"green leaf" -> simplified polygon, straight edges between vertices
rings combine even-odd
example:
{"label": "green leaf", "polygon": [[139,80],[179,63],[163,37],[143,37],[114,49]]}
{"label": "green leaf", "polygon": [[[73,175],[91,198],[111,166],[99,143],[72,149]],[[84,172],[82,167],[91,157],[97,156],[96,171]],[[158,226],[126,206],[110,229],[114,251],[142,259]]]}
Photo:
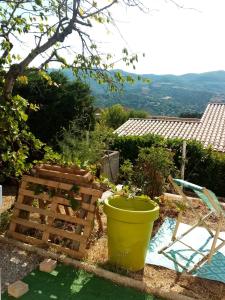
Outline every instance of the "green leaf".
{"label": "green leaf", "polygon": [[42,0],[35,0],[35,2],[38,6],[42,6]]}
{"label": "green leaf", "polygon": [[80,188],[78,185],[74,184],[71,189],[70,191],[76,193],[78,193]]}
{"label": "green leaf", "polygon": [[67,200],[69,200],[71,207],[75,210],[77,210],[80,206],[80,205],[79,201],[74,198],[73,196],[69,195],[65,198],[67,198]]}

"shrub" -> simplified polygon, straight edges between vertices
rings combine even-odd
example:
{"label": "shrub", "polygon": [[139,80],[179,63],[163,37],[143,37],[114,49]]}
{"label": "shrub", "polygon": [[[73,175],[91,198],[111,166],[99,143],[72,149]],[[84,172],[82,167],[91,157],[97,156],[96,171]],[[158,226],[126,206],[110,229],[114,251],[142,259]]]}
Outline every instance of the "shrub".
{"label": "shrub", "polygon": [[[191,141],[187,141],[186,161],[185,172],[185,179],[189,181],[206,187],[212,190],[219,196],[225,196],[225,154],[213,151],[212,148],[204,148],[200,142],[189,140]],[[180,170],[181,164],[182,147],[183,139],[168,139],[155,135],[146,135],[144,136],[117,136],[111,148],[120,152],[120,157],[121,163],[128,159],[129,159],[133,165],[137,160],[140,149],[148,147],[161,147],[170,149],[174,154],[173,158],[176,168]]]}
{"label": "shrub", "polygon": [[147,195],[153,198],[159,196],[163,193],[167,177],[175,171],[173,159],[173,153],[170,151],[162,147],[153,147],[149,148],[144,148],[140,150],[136,164],[134,168],[134,173],[132,177],[133,179],[133,183],[139,188],[140,188],[142,193]]}
{"label": "shrub", "polygon": [[10,210],[3,212],[0,216],[0,233],[2,233],[6,231],[9,225],[11,216],[12,214],[11,210]]}
{"label": "shrub", "polygon": [[94,131],[90,131],[90,132],[82,130],[77,126],[76,121],[73,122],[72,121],[68,130],[64,130],[62,134],[62,139],[58,141],[59,148],[62,155],[62,160],[66,163],[74,163],[82,167],[86,167],[98,163],[104,152],[109,146],[112,142],[114,136],[112,130],[105,126],[100,124],[97,124]]}
{"label": "shrub", "polygon": [[119,104],[115,104],[110,107],[106,108],[102,111],[101,120],[109,127],[115,129],[122,125],[125,122],[130,118],[145,118],[149,115],[144,111],[134,110],[129,110]]}
{"label": "shrub", "polygon": [[93,129],[95,123],[93,102],[94,104],[94,98],[91,94],[90,88],[84,83],[80,81],[71,81],[60,71],[51,72],[47,77],[43,77],[42,73],[37,73],[37,71],[29,69],[28,71],[28,84],[17,82],[14,87],[14,94],[18,94],[27,99],[30,104],[35,105],[40,108],[35,111],[28,110],[27,112],[29,116],[27,123],[29,126],[32,133],[43,142],[47,143],[48,145],[55,146],[57,132],[58,134],[62,128],[68,128],[69,122],[73,120],[75,116],[78,119],[80,128],[87,130]]}
{"label": "shrub", "polygon": [[126,159],[128,160],[125,160],[123,164],[121,165],[120,170],[120,178],[124,183],[129,185],[131,183],[133,174],[134,174],[133,167],[133,165],[130,160]]}

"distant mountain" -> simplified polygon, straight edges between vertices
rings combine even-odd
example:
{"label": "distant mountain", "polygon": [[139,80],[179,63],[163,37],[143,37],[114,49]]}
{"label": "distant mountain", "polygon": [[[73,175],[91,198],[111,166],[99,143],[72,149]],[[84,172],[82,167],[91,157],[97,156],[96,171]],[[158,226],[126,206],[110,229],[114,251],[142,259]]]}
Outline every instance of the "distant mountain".
{"label": "distant mountain", "polygon": [[[177,116],[183,113],[203,113],[208,102],[216,101],[219,102],[225,102],[225,71],[216,71],[197,74],[192,73],[178,76],[169,74],[167,75],[143,74],[140,76],[151,80],[151,83],[144,83],[138,80],[134,85],[125,84],[123,93],[116,93],[112,94],[108,92],[106,86],[97,84],[95,81],[89,78],[85,80],[90,84],[93,94],[96,98],[96,106],[105,107],[118,103],[130,108],[148,111],[151,115],[164,115]],[[70,70],[64,69],[63,71],[65,75],[72,80],[74,78],[72,73]],[[121,71],[123,75],[131,75],[136,78],[138,74],[134,74]]]}

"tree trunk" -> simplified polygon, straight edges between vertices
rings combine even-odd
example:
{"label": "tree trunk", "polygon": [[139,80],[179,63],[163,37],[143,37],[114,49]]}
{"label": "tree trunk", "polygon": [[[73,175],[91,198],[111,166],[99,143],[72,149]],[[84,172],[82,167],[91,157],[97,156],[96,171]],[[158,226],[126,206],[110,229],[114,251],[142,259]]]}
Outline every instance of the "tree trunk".
{"label": "tree trunk", "polygon": [[6,74],[4,87],[3,88],[3,101],[8,102],[6,101],[11,101],[11,99],[13,88],[17,78],[23,71],[20,65],[18,64],[13,64],[10,68],[7,74]]}

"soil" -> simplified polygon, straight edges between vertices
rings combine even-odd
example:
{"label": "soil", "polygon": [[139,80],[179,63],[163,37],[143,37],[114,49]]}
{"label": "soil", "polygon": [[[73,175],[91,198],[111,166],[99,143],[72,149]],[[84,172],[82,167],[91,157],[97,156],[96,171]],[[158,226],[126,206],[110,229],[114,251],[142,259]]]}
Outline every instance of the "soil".
{"label": "soil", "polygon": [[[139,280],[144,280],[150,287],[163,289],[166,292],[172,291],[177,292],[182,296],[183,295],[191,297],[195,299],[208,300],[225,300],[225,284],[213,281],[181,274],[165,268],[151,265],[146,265],[143,271],[135,273],[128,273],[124,274]],[[37,255],[32,254],[7,244],[0,243],[0,256],[1,254],[0,267],[2,270],[2,292],[6,289],[8,284],[20,279],[37,267],[42,258]],[[99,228],[96,221],[95,227],[90,240],[87,258],[85,260],[88,262],[99,265],[108,269],[110,268],[107,262],[107,254],[106,217],[102,211],[100,211],[101,217],[103,224],[103,231],[100,238]],[[160,219],[155,224],[153,234],[155,234],[166,216],[172,217],[176,217],[177,211],[172,204],[161,202]],[[193,224],[197,219],[192,211],[188,210],[183,217],[182,222],[189,224]],[[199,202],[197,201],[193,203],[194,210],[201,215],[206,212],[206,208]],[[212,218],[208,221],[208,225],[214,229],[217,221],[216,218]],[[223,225],[223,229],[225,232],[225,222]],[[122,271],[120,270],[110,269],[114,271]]]}

